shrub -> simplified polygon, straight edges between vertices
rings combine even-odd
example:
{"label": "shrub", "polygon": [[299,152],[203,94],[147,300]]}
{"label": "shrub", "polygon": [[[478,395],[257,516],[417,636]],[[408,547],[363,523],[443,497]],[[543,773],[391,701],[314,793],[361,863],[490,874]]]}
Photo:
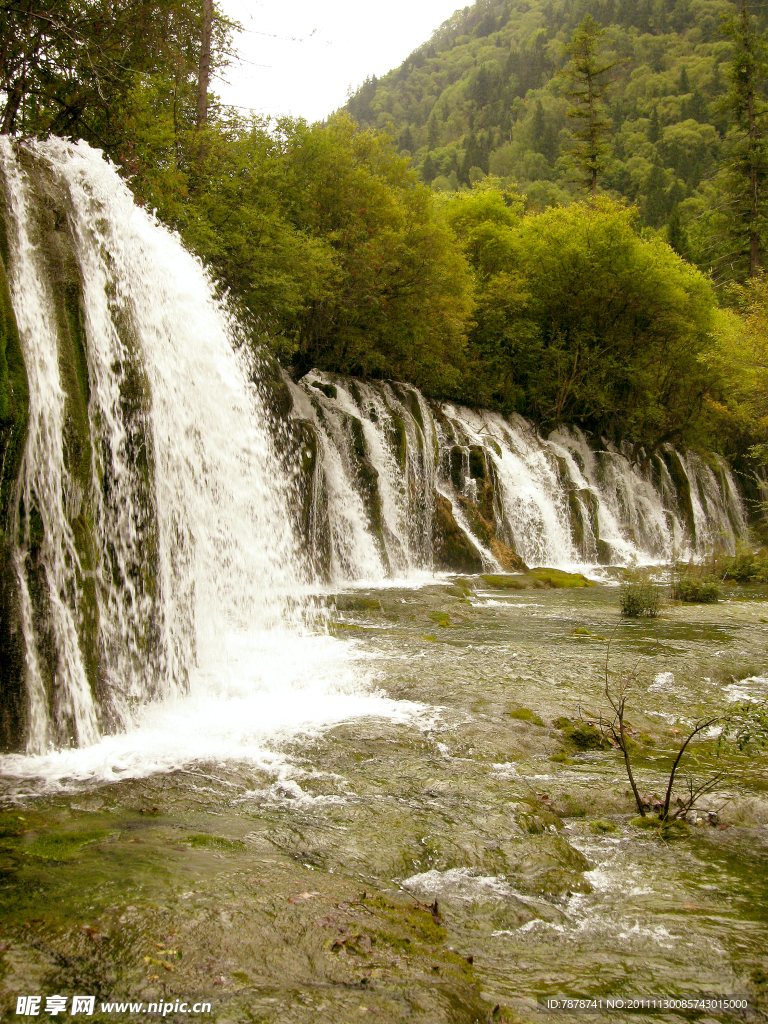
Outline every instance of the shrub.
{"label": "shrub", "polygon": [[712,567],[719,577],[725,580],[731,580],[741,583],[768,583],[768,549],[763,549],[757,552],[752,551],[746,548],[740,548],[734,556],[719,555],[712,559]]}
{"label": "shrub", "polygon": [[621,617],[643,617],[656,618],[660,612],[661,598],[659,590],[653,583],[643,580],[628,580],[622,586],[620,592]]}
{"label": "shrub", "polygon": [[719,598],[719,588],[716,580],[709,577],[679,576],[674,579],[672,587],[672,595],[673,599],[689,603],[716,603]]}

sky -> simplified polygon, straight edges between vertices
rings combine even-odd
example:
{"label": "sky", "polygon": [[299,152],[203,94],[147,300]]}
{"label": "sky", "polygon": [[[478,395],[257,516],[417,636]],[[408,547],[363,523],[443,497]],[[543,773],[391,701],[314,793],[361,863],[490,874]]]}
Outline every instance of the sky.
{"label": "sky", "polygon": [[246,0],[219,0],[224,13],[242,24],[244,31],[234,39],[240,58],[223,73],[227,81],[215,80],[211,85],[225,103],[273,116],[289,114],[312,121],[321,120],[346,103],[349,87],[355,90],[370,75],[380,76],[397,66],[463,4],[454,0],[389,0],[388,5],[346,0],[288,0],[281,3]]}

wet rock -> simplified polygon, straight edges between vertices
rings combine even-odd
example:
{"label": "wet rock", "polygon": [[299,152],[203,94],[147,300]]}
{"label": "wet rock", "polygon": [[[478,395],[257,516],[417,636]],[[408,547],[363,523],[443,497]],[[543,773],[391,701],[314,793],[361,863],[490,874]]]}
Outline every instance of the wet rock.
{"label": "wet rock", "polygon": [[437,493],[436,500],[433,543],[436,563],[439,568],[470,574],[482,572],[483,566],[481,557],[454,519],[451,501]]}

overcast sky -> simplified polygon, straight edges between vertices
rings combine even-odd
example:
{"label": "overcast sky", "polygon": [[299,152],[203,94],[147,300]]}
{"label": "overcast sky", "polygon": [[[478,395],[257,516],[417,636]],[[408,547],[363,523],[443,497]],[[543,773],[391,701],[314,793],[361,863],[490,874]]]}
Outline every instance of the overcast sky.
{"label": "overcast sky", "polygon": [[356,88],[370,75],[381,75],[396,67],[463,3],[452,0],[389,0],[388,4],[370,5],[363,0],[285,0],[281,3],[249,0],[220,0],[224,12],[241,23],[245,31],[235,39],[241,59],[225,72],[228,83],[217,80],[211,85],[225,102],[275,116],[290,114],[312,121],[321,120],[345,103],[349,87]]}

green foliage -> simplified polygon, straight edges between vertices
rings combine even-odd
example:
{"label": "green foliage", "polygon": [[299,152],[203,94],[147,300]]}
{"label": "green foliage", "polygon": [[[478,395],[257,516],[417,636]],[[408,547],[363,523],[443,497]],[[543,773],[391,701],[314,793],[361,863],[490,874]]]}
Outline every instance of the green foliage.
{"label": "green foliage", "polygon": [[731,580],[741,583],[768,583],[768,548],[756,552],[746,548],[742,548],[732,556],[721,554],[716,555],[711,561],[708,567],[715,575],[724,580]]}
{"label": "green foliage", "polygon": [[627,579],[621,586],[619,595],[621,616],[627,618],[634,618],[641,617],[654,618],[658,617],[661,607],[661,597],[658,587],[647,579]]}
{"label": "green foliage", "polygon": [[[602,174],[606,166],[609,147],[607,140],[611,132],[604,101],[608,75],[617,66],[618,60],[605,62],[600,55],[600,41],[605,32],[588,13],[577,28],[564,51],[571,59],[561,73],[571,86],[566,93],[572,102],[566,114],[573,121],[571,155],[576,171],[575,181],[596,196],[598,174]],[[534,122],[542,116],[543,108],[539,101],[534,116]],[[533,126],[537,136],[539,131]]]}
{"label": "green foliage", "polygon": [[524,215],[520,198],[484,182],[481,188],[454,196],[446,210],[476,275],[477,306],[467,359],[476,369],[471,378],[475,401],[528,415],[546,427],[570,420],[601,433],[628,436],[651,450],[666,441],[686,442],[695,431],[712,375],[704,359],[711,346],[715,311],[715,294],[705,278],[660,241],[641,238],[633,212],[606,199]]}
{"label": "green foliage", "polygon": [[[4,3],[0,25],[0,89],[4,95],[0,131],[29,135],[50,133],[84,138],[119,159],[126,141],[123,119],[125,104],[137,78],[152,84],[160,74],[172,81],[177,119],[194,116],[194,90],[197,79],[202,28],[202,6],[194,0],[166,0],[151,4],[143,0],[30,0],[22,4]],[[214,18],[213,67],[218,68],[226,62],[231,24],[219,11]]]}
{"label": "green foliage", "polygon": [[766,225],[764,209],[768,182],[768,134],[765,126],[768,108],[761,94],[768,72],[765,39],[757,31],[746,0],[740,0],[737,14],[724,18],[723,34],[732,42],[732,55],[728,67],[730,86],[726,101],[731,126],[726,139],[727,162],[721,174],[719,183],[725,194],[726,204],[724,208],[726,235],[731,244],[723,255],[726,266],[732,270],[735,263],[742,267],[742,276],[754,277],[760,266]]}
{"label": "green foliage", "polygon": [[349,116],[337,116],[325,126],[308,127],[299,122],[286,127],[286,169],[290,219],[309,236],[330,246],[334,264],[333,287],[323,300],[308,304],[296,322],[297,364],[301,370],[317,365],[340,372],[411,380],[430,394],[450,394],[458,385],[467,322],[472,306],[471,282],[466,262],[438,213],[428,188],[417,181],[405,160],[397,155],[386,135],[358,130]]}
{"label": "green foliage", "polygon": [[719,589],[717,581],[710,577],[697,574],[676,575],[672,585],[671,594],[673,599],[688,603],[716,603],[719,599]]}
{"label": "green foliage", "polygon": [[502,178],[504,185],[519,181],[531,208],[539,208],[570,201],[576,185],[570,160],[569,99],[563,71],[569,57],[567,46],[577,39],[586,16],[594,20],[590,29],[596,67],[606,67],[603,112],[592,140],[602,189],[636,204],[646,225],[662,230],[675,211],[688,237],[688,252],[681,252],[707,271],[715,266],[720,280],[745,273],[743,207],[748,198],[744,185],[758,152],[741,125],[746,91],[736,84],[747,63],[752,62],[758,122],[764,87],[760,35],[766,24],[766,11],[754,5],[755,18],[748,21],[751,43],[746,58],[739,51],[740,16],[727,18],[735,10],[731,0],[687,0],[673,5],[662,0],[634,3],[599,0],[589,5],[568,0],[535,0],[513,8],[503,0],[479,0],[458,12],[398,68],[382,78],[368,80],[348,102],[348,109],[361,124],[390,131],[397,140],[407,124],[410,137],[409,152],[424,176],[435,188],[455,190],[469,184],[469,166]]}

